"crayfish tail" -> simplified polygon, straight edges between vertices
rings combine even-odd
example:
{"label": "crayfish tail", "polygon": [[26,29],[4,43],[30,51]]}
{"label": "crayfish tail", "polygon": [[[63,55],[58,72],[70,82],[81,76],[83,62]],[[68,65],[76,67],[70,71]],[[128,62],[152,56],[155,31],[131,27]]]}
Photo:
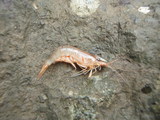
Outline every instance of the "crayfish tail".
{"label": "crayfish tail", "polygon": [[38,79],[40,79],[46,70],[46,69],[50,66],[46,64],[44,65],[43,66],[41,70],[38,75]]}

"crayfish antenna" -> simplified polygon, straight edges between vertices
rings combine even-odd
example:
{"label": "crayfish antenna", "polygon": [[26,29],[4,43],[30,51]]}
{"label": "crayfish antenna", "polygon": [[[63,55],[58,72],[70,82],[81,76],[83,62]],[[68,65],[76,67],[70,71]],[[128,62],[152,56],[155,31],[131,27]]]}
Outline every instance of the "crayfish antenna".
{"label": "crayfish antenna", "polygon": [[48,64],[44,64],[41,70],[38,75],[38,79],[40,79],[46,70],[49,66]]}
{"label": "crayfish antenna", "polygon": [[105,66],[108,67],[108,66],[118,60],[117,58],[116,60],[114,60],[110,62],[105,63],[104,67]]}

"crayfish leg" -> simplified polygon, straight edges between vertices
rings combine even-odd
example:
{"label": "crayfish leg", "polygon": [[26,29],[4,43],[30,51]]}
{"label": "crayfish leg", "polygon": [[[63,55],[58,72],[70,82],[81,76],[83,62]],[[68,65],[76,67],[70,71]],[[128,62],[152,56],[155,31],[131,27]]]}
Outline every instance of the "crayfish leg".
{"label": "crayfish leg", "polygon": [[88,77],[89,79],[92,75],[92,71],[91,69]]}
{"label": "crayfish leg", "polygon": [[82,65],[79,63],[76,64],[82,69],[87,69],[87,67],[83,65]]}
{"label": "crayfish leg", "polygon": [[72,62],[69,63],[75,68],[75,71],[77,69],[74,63]]}
{"label": "crayfish leg", "polygon": [[82,69],[81,71],[71,76],[74,77],[79,76],[83,74],[86,74],[90,71],[86,69]]}
{"label": "crayfish leg", "polygon": [[66,62],[70,63],[75,69],[76,70],[77,69],[75,65],[72,61],[70,57],[66,57]]}
{"label": "crayfish leg", "polygon": [[65,56],[61,57],[55,61],[58,62],[65,62],[71,64],[75,69],[76,70],[77,69],[75,64],[74,64],[70,58],[71,57]]}

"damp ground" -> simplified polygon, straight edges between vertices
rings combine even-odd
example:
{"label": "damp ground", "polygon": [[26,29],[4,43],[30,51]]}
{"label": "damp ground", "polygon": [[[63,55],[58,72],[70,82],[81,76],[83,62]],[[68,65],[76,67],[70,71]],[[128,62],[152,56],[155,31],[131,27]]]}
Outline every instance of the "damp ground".
{"label": "damp ground", "polygon": [[[1,0],[0,3],[0,87],[0,120],[156,120],[160,119],[160,53],[159,55],[160,47],[160,4],[159,0],[152,1],[148,0],[135,1],[129,0],[98,0],[96,10],[89,11],[84,15],[77,13],[75,9],[71,8],[71,0],[13,0]],[[63,63],[59,63],[50,66],[40,80],[37,79],[37,75],[45,61],[53,52],[56,48],[63,45],[71,45],[88,52],[100,56],[108,61],[119,59],[109,67],[101,70],[97,72],[90,78],[86,75],[70,77],[80,71],[80,68],[76,70],[69,64]],[[139,10],[140,7],[147,7],[149,11],[147,14]],[[93,0],[87,0],[89,5]]]}

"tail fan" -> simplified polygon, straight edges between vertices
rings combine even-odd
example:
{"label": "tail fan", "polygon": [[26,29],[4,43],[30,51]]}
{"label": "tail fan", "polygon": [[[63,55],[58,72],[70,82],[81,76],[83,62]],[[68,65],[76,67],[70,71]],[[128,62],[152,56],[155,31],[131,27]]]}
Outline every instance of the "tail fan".
{"label": "tail fan", "polygon": [[42,69],[41,70],[38,75],[38,79],[40,79],[46,70],[49,66],[50,65],[45,65],[47,64],[43,65]]}

